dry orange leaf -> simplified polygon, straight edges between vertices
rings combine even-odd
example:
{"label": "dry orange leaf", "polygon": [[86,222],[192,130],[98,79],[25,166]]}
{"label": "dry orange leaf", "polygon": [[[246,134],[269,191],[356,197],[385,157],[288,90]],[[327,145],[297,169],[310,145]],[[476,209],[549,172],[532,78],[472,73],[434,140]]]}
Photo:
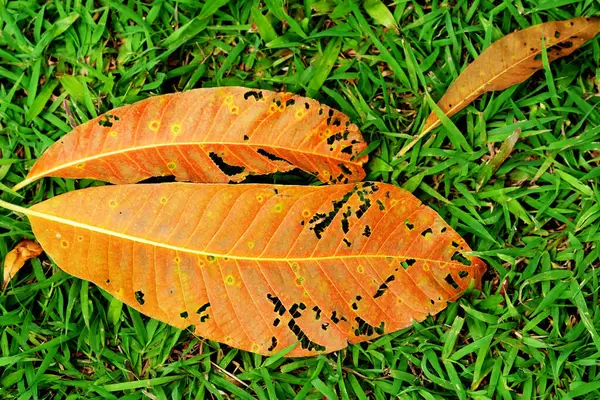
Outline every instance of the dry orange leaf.
{"label": "dry orange leaf", "polygon": [[6,255],[4,263],[4,268],[2,290],[6,287],[10,281],[23,266],[27,260],[38,257],[43,251],[42,247],[37,243],[35,241],[26,239],[20,242]]}
{"label": "dry orange leaf", "polygon": [[472,281],[478,286],[486,266],[481,260],[468,254],[470,250],[464,240],[433,211],[408,192],[391,184],[367,183],[324,186],[243,185],[174,183],[94,187],[60,195],[26,209],[0,201],[1,206],[27,215],[37,238],[47,252],[62,269],[77,277],[91,281],[142,313],[180,328],[195,326],[195,334],[245,350],[267,355],[298,342],[288,356],[303,356],[334,351],[408,326],[442,310],[449,301],[457,299]]}
{"label": "dry orange leaf", "polygon": [[79,126],[50,147],[35,164],[25,180],[14,188],[19,189],[36,180],[47,176],[97,179],[117,184],[138,182],[153,176],[173,175],[180,181],[223,183],[240,181],[250,174],[266,174],[298,168],[316,175],[322,182],[341,183],[360,181],[365,175],[362,165],[367,161],[367,155],[354,159],[366,146],[361,134],[345,115],[314,100],[290,94],[239,87],[218,87],[152,97],[134,104],[118,108]]}
{"label": "dry orange leaf", "polygon": [[[564,21],[554,21],[540,24],[509,34],[495,42],[481,53],[458,77],[450,86],[442,98],[438,103],[438,107],[448,116],[454,115],[484,93],[497,90],[502,90],[524,81],[543,67],[541,56],[544,47],[546,48],[549,62],[565,56],[569,55],[589,40],[595,37],[600,30],[600,19],[580,17]],[[420,134],[399,152],[398,156],[402,156],[420,139],[441,123],[435,112],[431,112]]]}

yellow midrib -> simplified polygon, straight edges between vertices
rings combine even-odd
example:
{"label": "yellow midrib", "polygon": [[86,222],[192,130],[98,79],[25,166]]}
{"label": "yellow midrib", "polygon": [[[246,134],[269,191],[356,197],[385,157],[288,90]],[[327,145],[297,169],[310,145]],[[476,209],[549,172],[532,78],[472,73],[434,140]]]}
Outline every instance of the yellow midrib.
{"label": "yellow midrib", "polygon": [[102,153],[68,162],[47,170],[39,174],[29,177],[17,185],[12,189],[17,190],[34,181],[42,177],[47,176],[52,173],[81,163],[85,163],[94,160],[115,155],[136,151],[161,147],[178,146],[191,146],[214,145],[225,145],[255,147],[279,149],[316,156],[322,156],[337,161],[362,166],[360,163],[312,152],[304,151],[285,147],[266,144],[243,143],[227,142],[173,142],[167,143],[152,144],[140,146],[130,147],[113,151]]}
{"label": "yellow midrib", "polygon": [[[444,115],[449,116],[453,114],[454,110],[459,109],[465,103],[470,103],[470,100],[473,96],[478,97],[480,93],[479,92],[488,84],[499,78],[501,76],[509,72],[513,69],[516,68],[524,62],[542,53],[542,48],[540,50],[527,56],[515,63],[510,65],[510,66],[488,80],[474,90],[455,106],[448,110],[448,112]],[[560,40],[554,43],[548,43],[545,48],[548,48],[563,42],[585,30],[587,30],[588,26],[586,26],[581,29],[567,36],[564,40]],[[439,125],[441,121],[433,111],[430,115],[436,115],[436,119],[430,126],[423,130],[423,134],[430,131]],[[490,47],[498,43],[500,41],[495,41]],[[457,82],[453,82],[450,87],[451,87]],[[488,47],[484,52],[490,49]],[[468,66],[474,65],[472,63]],[[508,35],[504,37],[505,39]],[[518,84],[519,82],[514,83]]]}
{"label": "yellow midrib", "polygon": [[460,263],[455,262],[415,257],[411,255],[407,256],[395,254],[369,255],[352,255],[332,256],[310,257],[277,258],[261,257],[250,257],[225,254],[221,254],[184,248],[137,237],[82,223],[57,216],[52,215],[25,208],[0,200],[0,206],[9,210],[31,216],[83,229],[100,234],[104,234],[126,240],[177,251],[205,256],[212,256],[216,258],[222,258],[257,261],[275,261],[279,262],[296,261],[314,261],[334,259],[375,258],[383,258],[388,257],[410,259],[421,261],[436,263],[446,263],[450,265],[457,265],[466,268],[470,268]]}

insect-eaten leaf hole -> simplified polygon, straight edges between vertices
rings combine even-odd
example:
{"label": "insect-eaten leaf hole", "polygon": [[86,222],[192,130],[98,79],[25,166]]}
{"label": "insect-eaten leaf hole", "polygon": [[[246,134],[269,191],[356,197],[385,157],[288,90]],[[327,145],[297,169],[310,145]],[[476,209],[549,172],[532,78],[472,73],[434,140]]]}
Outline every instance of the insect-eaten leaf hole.
{"label": "insect-eaten leaf hole", "polygon": [[460,278],[464,278],[470,274],[466,271],[462,270],[458,272],[458,275]]}
{"label": "insect-eaten leaf hole", "polygon": [[180,317],[186,319],[184,318],[188,318],[188,312],[186,311],[184,311],[180,313]]}
{"label": "insect-eaten leaf hole", "polygon": [[274,307],[273,311],[277,313],[281,316],[283,316],[284,315],[286,311],[286,307],[285,307],[277,296],[274,296],[269,293],[267,293],[267,297],[269,301],[271,301],[274,305]]}
{"label": "insect-eaten leaf hole", "polygon": [[371,325],[363,319],[359,317],[356,317],[355,320],[358,324],[357,328],[354,332],[355,336],[359,336],[363,335],[370,336],[374,333],[383,334],[385,325],[384,321],[377,327]]}
{"label": "insect-eaten leaf hole", "polygon": [[427,237],[428,234],[433,234],[433,230],[430,228],[429,228],[425,229],[425,230],[421,232],[421,236],[426,237]]}
{"label": "insect-eaten leaf hole", "polygon": [[290,162],[285,159],[277,156],[261,148],[262,149],[258,149],[257,152],[258,153],[263,156],[272,161],[282,161],[288,163]]}
{"label": "insect-eaten leaf hole", "polygon": [[404,222],[405,226],[410,230],[412,230],[414,227],[414,225],[409,222],[407,218]]}
{"label": "insect-eaten leaf hole", "polygon": [[276,337],[274,335],[271,339],[271,345],[268,349],[268,351],[273,351],[276,347],[278,343],[278,341]]}
{"label": "insect-eaten leaf hole", "polygon": [[417,261],[414,259],[407,259],[401,262],[402,267],[406,270],[407,269],[415,263]]}
{"label": "insect-eaten leaf hole", "polygon": [[457,251],[455,251],[455,252],[451,258],[452,261],[457,261],[464,265],[469,266],[472,264],[470,260],[466,258],[463,254]]}
{"label": "insect-eaten leaf hole", "polygon": [[140,305],[144,305],[145,301],[143,298],[144,298],[144,292],[140,290],[139,290],[134,293],[134,295],[136,300]]}
{"label": "insect-eaten leaf hole", "polygon": [[220,156],[213,152],[210,152],[209,155],[212,160],[226,175],[231,176],[241,173],[245,170],[245,167],[234,166],[226,163],[224,161]]}
{"label": "insect-eaten leaf hole", "polygon": [[291,319],[288,324],[288,327],[294,334],[300,342],[303,349],[313,350],[320,351],[324,351],[326,348],[323,346],[310,340],[307,336],[295,321],[294,319]]}
{"label": "insect-eaten leaf hole", "polygon": [[450,285],[456,290],[458,290],[460,286],[458,284],[454,279],[451,274],[447,274],[445,278],[444,278],[446,282]]}
{"label": "insect-eaten leaf hole", "polygon": [[261,91],[256,91],[252,90],[244,93],[243,98],[244,96],[244,100],[247,100],[251,97],[255,97],[253,98],[257,101],[263,98],[263,95]]}
{"label": "insect-eaten leaf hole", "polygon": [[200,314],[207,310],[210,306],[210,302],[208,302],[199,307],[198,310],[195,312],[198,314]]}

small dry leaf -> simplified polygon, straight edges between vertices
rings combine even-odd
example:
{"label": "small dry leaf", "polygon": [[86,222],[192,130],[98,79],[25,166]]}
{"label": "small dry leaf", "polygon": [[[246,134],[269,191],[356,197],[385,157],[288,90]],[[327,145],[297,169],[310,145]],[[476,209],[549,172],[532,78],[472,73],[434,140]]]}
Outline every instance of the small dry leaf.
{"label": "small dry leaf", "polygon": [[[540,24],[509,34],[495,42],[481,53],[459,76],[450,86],[438,104],[439,108],[448,116],[454,115],[484,93],[497,90],[502,90],[526,80],[543,67],[541,54],[545,46],[549,62],[571,54],[589,40],[595,37],[600,30],[600,19],[580,17],[564,21],[554,21]],[[420,139],[442,123],[435,112],[431,112],[420,134],[399,152],[397,156],[402,156]]]}
{"label": "small dry leaf", "polygon": [[6,287],[10,281],[23,266],[27,260],[38,257],[43,251],[42,247],[39,244],[32,240],[26,239],[17,244],[17,246],[8,253],[5,258],[2,290]]}

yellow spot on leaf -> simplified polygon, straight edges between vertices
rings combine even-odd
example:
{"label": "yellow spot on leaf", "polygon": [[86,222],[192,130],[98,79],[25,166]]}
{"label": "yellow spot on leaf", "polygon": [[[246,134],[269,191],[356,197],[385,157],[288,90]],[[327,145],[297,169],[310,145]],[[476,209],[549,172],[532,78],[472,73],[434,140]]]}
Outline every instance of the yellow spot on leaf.
{"label": "yellow spot on leaf", "polygon": [[78,241],[83,241],[84,237],[83,239],[83,236],[78,236],[77,240],[78,238]]}
{"label": "yellow spot on leaf", "polygon": [[175,256],[174,261],[176,264],[180,264],[181,260],[179,257],[176,257]]}
{"label": "yellow spot on leaf", "polygon": [[160,126],[160,121],[156,120],[154,120],[150,122],[148,126],[149,129],[154,132],[158,131],[158,130]]}
{"label": "yellow spot on leaf", "polygon": [[66,240],[62,240],[61,242],[61,246],[65,248],[69,246],[69,242]]}
{"label": "yellow spot on leaf", "polygon": [[175,162],[171,162],[167,164],[168,169],[170,170],[174,170],[176,168],[176,164]]}
{"label": "yellow spot on leaf", "polygon": [[228,274],[225,278],[224,282],[226,283],[224,284],[231,286],[235,285],[236,281],[235,277],[231,274]]}
{"label": "yellow spot on leaf", "polygon": [[308,218],[311,215],[310,210],[306,209],[304,211],[303,209],[302,215],[304,218]]}
{"label": "yellow spot on leaf", "polygon": [[357,272],[361,274],[364,273],[364,267],[362,265],[358,265],[357,268]]}
{"label": "yellow spot on leaf", "polygon": [[85,164],[83,163],[78,163],[76,166],[76,168],[80,169],[84,168]]}
{"label": "yellow spot on leaf", "polygon": [[165,203],[166,205],[168,200],[167,197],[164,197],[164,196],[160,198],[159,202],[164,205]]}
{"label": "yellow spot on leaf", "polygon": [[250,249],[254,248],[254,244],[255,246],[254,242],[250,241],[247,243],[249,249]]}
{"label": "yellow spot on leaf", "polygon": [[229,104],[233,104],[233,97],[232,95],[228,95],[225,99],[225,103],[229,105]]}
{"label": "yellow spot on leaf", "polygon": [[298,263],[294,262],[292,262],[291,265],[292,270],[294,273],[298,272],[299,268],[299,267]]}
{"label": "yellow spot on leaf", "polygon": [[178,124],[172,124],[170,130],[173,135],[177,135],[179,134],[181,130],[181,126]]}
{"label": "yellow spot on leaf", "polygon": [[295,118],[298,120],[302,119],[304,117],[305,113],[303,109],[298,109],[295,114]]}
{"label": "yellow spot on leaf", "polygon": [[422,266],[423,271],[429,271],[430,269],[430,267],[428,263],[424,263],[423,268]]}
{"label": "yellow spot on leaf", "polygon": [[117,131],[112,130],[112,131],[109,132],[109,135],[113,137],[116,137],[118,135]]}
{"label": "yellow spot on leaf", "polygon": [[258,344],[254,343],[251,348],[251,351],[256,353],[257,351],[258,353],[259,348],[260,348]]}
{"label": "yellow spot on leaf", "polygon": [[256,198],[256,200],[260,203],[261,203],[265,200],[264,199],[262,195],[258,195]]}
{"label": "yellow spot on leaf", "polygon": [[296,285],[298,286],[302,286],[304,281],[304,277],[300,276],[298,276],[295,281]]}
{"label": "yellow spot on leaf", "polygon": [[278,108],[276,104],[272,103],[269,108],[269,112],[272,113],[276,112]]}
{"label": "yellow spot on leaf", "polygon": [[114,199],[109,201],[109,205],[111,208],[115,208],[117,205],[117,203]]}
{"label": "yellow spot on leaf", "polygon": [[276,205],[274,209],[275,212],[280,213],[283,211],[283,205],[279,203],[277,204]]}
{"label": "yellow spot on leaf", "polygon": [[237,106],[234,106],[230,107],[230,112],[233,114],[238,114],[239,112],[239,107]]}

